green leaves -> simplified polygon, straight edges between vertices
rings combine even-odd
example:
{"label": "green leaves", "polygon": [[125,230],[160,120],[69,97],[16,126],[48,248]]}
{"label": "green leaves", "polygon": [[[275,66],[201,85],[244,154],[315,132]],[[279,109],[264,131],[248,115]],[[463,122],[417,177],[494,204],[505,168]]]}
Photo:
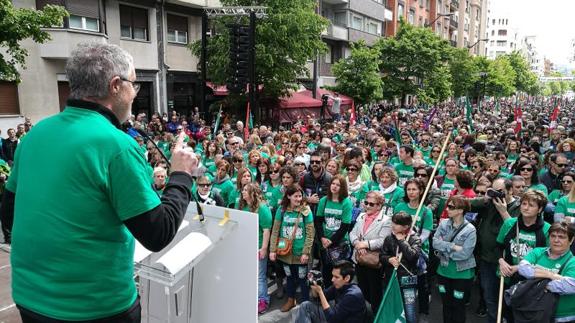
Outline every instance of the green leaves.
{"label": "green leaves", "polygon": [[43,43],[51,38],[49,33],[41,30],[42,27],[61,26],[64,17],[69,15],[63,7],[48,5],[41,11],[25,8],[15,9],[10,0],[0,0],[0,47],[8,54],[5,56],[0,53],[0,79],[10,81],[20,81],[20,76],[16,66],[25,67],[25,60],[28,54],[26,50],[20,46],[19,42],[30,37],[34,42]]}
{"label": "green leaves", "polygon": [[335,63],[332,70],[337,80],[337,86],[333,88],[336,91],[352,97],[356,103],[361,104],[376,102],[383,98],[382,91],[382,81],[379,73],[380,55],[378,48],[368,48],[364,42],[359,42],[352,45],[351,54],[348,58],[342,59]]}

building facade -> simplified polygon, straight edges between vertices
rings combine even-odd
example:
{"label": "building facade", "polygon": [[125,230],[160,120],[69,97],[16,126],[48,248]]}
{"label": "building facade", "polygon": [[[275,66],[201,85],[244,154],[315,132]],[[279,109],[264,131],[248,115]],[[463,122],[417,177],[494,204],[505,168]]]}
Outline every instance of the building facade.
{"label": "building facade", "polygon": [[486,49],[486,58],[494,59],[502,55],[508,54],[521,48],[522,39],[516,26],[513,24],[512,15],[504,12],[500,12],[496,10],[490,10],[487,21],[487,34],[486,36],[489,40]]}
{"label": "building facade", "polygon": [[71,15],[65,19],[63,26],[44,29],[50,33],[52,39],[43,44],[38,44],[29,39],[22,42],[23,47],[27,49],[29,54],[26,60],[26,69],[21,70],[21,83],[0,82],[0,96],[10,95],[11,107],[0,106],[0,111],[4,125],[9,120],[19,121],[18,116],[24,115],[31,118],[33,122],[59,112],[64,108],[69,89],[65,71],[66,60],[79,42],[104,42],[116,44],[127,50],[134,57],[137,79],[142,85],[137,97],[133,104],[133,113],[145,112],[149,114],[157,111],[165,112],[169,109],[174,109],[181,113],[186,113],[194,107],[200,105],[200,76],[198,72],[199,61],[187,47],[189,43],[201,39],[201,18],[203,6],[219,6],[219,1],[201,0],[169,0],[163,1],[143,0],[14,0],[14,7],[42,9],[46,4],[64,5]]}

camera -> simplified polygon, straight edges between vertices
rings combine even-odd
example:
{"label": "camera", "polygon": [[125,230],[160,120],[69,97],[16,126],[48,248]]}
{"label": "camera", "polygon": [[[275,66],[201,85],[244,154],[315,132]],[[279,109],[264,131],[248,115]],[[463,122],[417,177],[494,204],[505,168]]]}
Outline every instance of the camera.
{"label": "camera", "polygon": [[324,282],[323,277],[321,271],[315,270],[311,270],[308,272],[307,279],[308,285],[310,286],[314,285],[314,283],[322,287],[324,286]]}
{"label": "camera", "polygon": [[505,198],[505,192],[499,190],[495,190],[490,188],[486,191],[486,195],[491,198],[501,198],[501,199]]}

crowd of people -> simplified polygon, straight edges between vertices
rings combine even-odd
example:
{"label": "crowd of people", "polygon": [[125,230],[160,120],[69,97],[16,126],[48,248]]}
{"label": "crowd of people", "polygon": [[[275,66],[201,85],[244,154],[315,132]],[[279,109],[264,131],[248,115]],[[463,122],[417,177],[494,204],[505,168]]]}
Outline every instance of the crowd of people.
{"label": "crowd of people", "polygon": [[[299,304],[295,322],[363,322],[379,310],[388,281],[397,274],[407,322],[425,322],[430,311],[430,295],[433,288],[441,295],[444,323],[464,322],[473,284],[480,285],[480,301],[475,314],[495,323],[499,308],[507,323],[522,322],[524,311],[526,301],[536,302],[542,298],[526,296],[542,290],[550,292],[553,311],[539,313],[557,322],[575,322],[575,261],[572,257],[575,216],[575,129],[573,101],[558,99],[529,98],[483,102],[466,118],[464,106],[453,102],[434,107],[411,106],[401,109],[388,106],[372,106],[359,109],[353,119],[344,109],[335,121],[307,119],[274,129],[264,125],[248,128],[240,121],[224,120],[212,126],[203,121],[196,108],[188,117],[177,113],[129,116],[129,105],[139,90],[129,58],[124,59],[129,69],[102,76],[108,92],[97,103],[86,99],[100,97],[79,92],[68,102],[69,107],[59,116],[53,117],[24,139],[32,124],[9,130],[1,150],[5,165],[18,167],[21,175],[2,174],[9,179],[2,205],[2,229],[7,243],[11,242],[12,218],[16,216],[19,243],[13,244],[15,299],[23,316],[39,313],[49,317],[81,318],[54,314],[28,290],[30,268],[35,260],[26,241],[37,239],[38,232],[25,229],[48,219],[39,205],[21,202],[14,210],[14,204],[37,195],[30,187],[61,199],[58,191],[34,181],[50,172],[41,167],[66,165],[81,177],[84,170],[63,157],[48,163],[35,157],[48,146],[43,141],[60,136],[62,127],[83,136],[90,122],[78,129],[65,118],[82,121],[83,115],[107,130],[117,145],[100,145],[115,177],[102,177],[103,182],[129,174],[147,205],[135,207],[127,191],[112,192],[121,197],[122,222],[110,219],[114,232],[130,241],[123,226],[153,251],[164,247],[175,232],[159,236],[153,220],[159,214],[175,214],[167,227],[176,229],[190,200],[257,213],[259,220],[258,313],[266,312],[272,300],[268,292],[268,279],[275,280],[277,297],[288,296],[280,311],[288,312]],[[94,317],[121,311],[130,316],[131,306],[138,306],[133,281],[117,278],[128,286],[121,309],[111,301],[108,313],[89,313]],[[78,152],[87,170],[101,168],[81,143],[69,140],[65,149]],[[68,199],[49,212],[65,214],[75,221],[85,206]],[[68,67],[71,76],[83,75],[87,65],[71,60]],[[159,194],[152,194],[145,178],[145,160],[153,169],[153,189]],[[101,212],[101,203],[117,203],[103,196],[99,202],[87,198],[91,211]],[[499,302],[499,279],[503,280],[510,302]],[[121,122],[136,143],[116,134]],[[80,291],[55,283],[52,289],[74,294]],[[94,193],[73,191],[70,184],[61,188],[70,195]],[[55,304],[74,314],[77,310],[64,302]],[[89,143],[103,140],[97,133],[89,133]],[[196,158],[181,146],[192,148],[199,157],[196,171]],[[43,230],[42,239],[60,238]],[[142,154],[118,153],[134,147]],[[73,249],[73,238],[60,256]],[[33,245],[38,256],[44,252],[41,245]],[[87,263],[78,273],[85,274],[91,269]],[[119,265],[126,279],[128,266]],[[76,234],[78,225],[66,228]],[[18,212],[33,217],[19,218]],[[15,150],[21,144],[31,148]],[[79,51],[74,57],[89,54]],[[94,184],[94,191],[104,186]]]}
{"label": "crowd of people", "polygon": [[[575,174],[574,170],[575,136],[573,103],[567,100],[538,99],[486,101],[474,108],[473,116],[466,119],[464,106],[453,103],[443,104],[434,109],[412,105],[403,109],[375,106],[359,110],[357,121],[353,126],[344,110],[339,121],[327,122],[310,118],[276,130],[264,125],[247,130],[242,122],[224,122],[220,130],[207,126],[195,111],[188,117],[177,115],[138,115],[131,119],[130,126],[148,133],[156,145],[135,135],[154,170],[154,187],[160,193],[166,182],[166,162],[175,137],[185,131],[187,145],[200,155],[202,173],[193,188],[193,194],[204,203],[250,211],[259,214],[259,313],[265,313],[271,301],[267,286],[268,279],[275,279],[278,297],[288,296],[280,311],[288,312],[301,302],[297,322],[348,322],[369,312],[358,297],[370,304],[372,313],[377,313],[392,270],[397,270],[407,322],[425,321],[429,311],[431,288],[437,288],[443,299],[443,322],[463,322],[473,283],[479,284],[481,295],[476,314],[490,322],[497,321],[499,277],[503,275],[506,290],[524,279],[547,276],[561,295],[554,319],[559,322],[575,321],[575,302],[569,302],[575,286],[575,260],[570,259],[575,215]],[[507,322],[514,322],[513,309],[502,302],[502,312]],[[320,273],[325,291],[309,282],[308,276],[316,275]],[[335,306],[326,301],[314,302],[315,297],[339,300]]]}

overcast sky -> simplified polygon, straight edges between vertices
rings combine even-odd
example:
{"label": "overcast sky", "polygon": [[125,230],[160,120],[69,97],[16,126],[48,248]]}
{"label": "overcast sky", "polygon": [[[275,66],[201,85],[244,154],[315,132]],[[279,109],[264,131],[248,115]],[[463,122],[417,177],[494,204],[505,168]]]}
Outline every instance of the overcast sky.
{"label": "overcast sky", "polygon": [[536,0],[489,0],[492,12],[497,11],[501,11],[509,15],[510,23],[513,21],[522,35],[533,35],[537,36],[537,43],[538,51],[545,57],[557,64],[569,64],[569,55],[573,54],[572,49],[570,47],[571,39],[575,38],[575,0],[548,0],[544,1]]}

